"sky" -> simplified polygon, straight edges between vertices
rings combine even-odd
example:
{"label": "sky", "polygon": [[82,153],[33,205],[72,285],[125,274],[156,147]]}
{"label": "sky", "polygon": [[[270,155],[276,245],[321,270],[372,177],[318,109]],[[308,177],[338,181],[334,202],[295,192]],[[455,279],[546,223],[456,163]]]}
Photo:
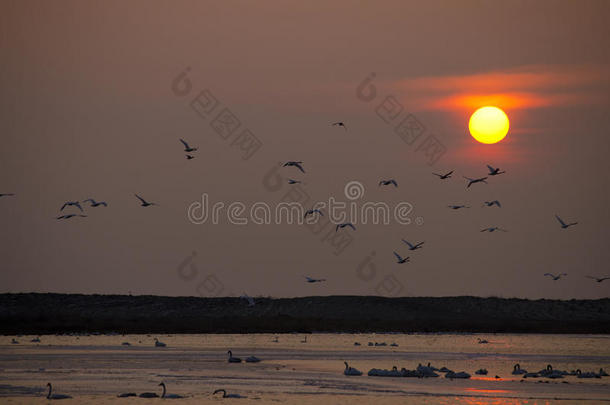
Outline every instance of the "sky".
{"label": "sky", "polygon": [[[196,296],[240,295],[285,297],[315,295],[448,296],[464,295],[560,299],[609,297],[610,281],[599,283],[585,277],[610,275],[610,235],[608,158],[610,126],[610,2],[590,1],[361,1],[153,2],[5,1],[0,4],[0,192],[17,194],[0,198],[0,292],[46,292]],[[409,207],[406,223],[362,223],[355,218],[355,229],[316,229],[295,223],[235,224],[227,218],[226,207],[241,202],[248,213],[255,204],[275,207],[282,201],[297,200],[308,208],[331,198],[360,206],[367,202]],[[511,120],[507,138],[495,145],[478,144],[468,133],[468,117],[484,104],[501,107]],[[80,211],[73,206],[60,211],[64,202],[91,198],[107,202],[108,207],[83,207],[85,216],[59,220],[57,216]],[[204,200],[226,205],[217,223],[192,219]],[[507,172],[468,188],[464,177],[484,177],[487,163]],[[422,249],[410,252],[401,240],[426,241]],[[180,138],[198,148],[187,161]],[[350,201],[344,191],[349,182],[362,195]],[[302,160],[305,173],[279,163]],[[562,230],[554,215],[579,224]],[[142,208],[134,193],[159,205]],[[569,274],[556,282],[544,276],[545,272]],[[410,263],[397,264],[393,252],[410,257]],[[432,174],[452,171],[454,177],[442,181]],[[377,185],[383,179],[396,179],[398,187]],[[497,199],[503,207],[481,207],[483,202]],[[305,283],[304,275],[327,280],[319,283]],[[450,204],[465,204],[472,208],[452,211]],[[508,232],[479,232],[494,225]],[[405,121],[419,126],[405,135]],[[218,123],[232,113],[228,127]],[[289,177],[303,182],[289,186]],[[347,129],[329,124],[343,121]]]}

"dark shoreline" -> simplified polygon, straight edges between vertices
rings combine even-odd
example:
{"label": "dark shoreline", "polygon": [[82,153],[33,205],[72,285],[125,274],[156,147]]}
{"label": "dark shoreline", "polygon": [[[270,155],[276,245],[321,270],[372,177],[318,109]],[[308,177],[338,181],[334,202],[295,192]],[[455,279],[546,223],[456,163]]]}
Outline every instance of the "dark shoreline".
{"label": "dark shoreline", "polygon": [[301,332],[445,332],[610,334],[610,298],[594,300],[536,300],[468,297],[429,297],[389,298],[369,296],[337,296],[286,298],[257,298],[255,307],[248,307],[245,300],[231,297],[217,298],[22,293],[18,294],[0,294],[0,334],[36,334],[88,332],[149,333],[280,333]]}

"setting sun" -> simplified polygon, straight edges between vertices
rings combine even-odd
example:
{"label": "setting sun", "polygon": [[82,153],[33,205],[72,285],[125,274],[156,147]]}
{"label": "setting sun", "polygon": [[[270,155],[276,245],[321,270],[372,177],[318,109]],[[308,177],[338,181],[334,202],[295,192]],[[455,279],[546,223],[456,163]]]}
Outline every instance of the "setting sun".
{"label": "setting sun", "polygon": [[485,106],[475,111],[472,115],[469,122],[469,129],[472,137],[481,143],[488,144],[496,143],[502,140],[508,132],[509,128],[509,120],[506,114],[499,108],[492,106]]}

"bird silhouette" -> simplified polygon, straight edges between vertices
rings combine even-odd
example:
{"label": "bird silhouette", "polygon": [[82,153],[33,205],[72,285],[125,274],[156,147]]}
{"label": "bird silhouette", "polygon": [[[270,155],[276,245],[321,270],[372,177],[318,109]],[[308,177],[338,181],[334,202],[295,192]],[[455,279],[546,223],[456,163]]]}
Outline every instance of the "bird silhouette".
{"label": "bird silhouette", "polygon": [[301,161],[288,161],[283,165],[284,167],[291,166],[297,167],[301,172],[305,173],[305,172],[302,166],[303,162]]}
{"label": "bird silhouette", "polygon": [[65,207],[70,206],[75,206],[80,209],[81,213],[83,210],[79,202],[77,201],[68,201],[63,204],[60,210],[61,211],[63,211]]}
{"label": "bird silhouette", "polygon": [[396,187],[398,187],[398,186],[397,182],[393,179],[388,179],[390,180],[382,180],[379,182],[379,186],[384,185],[388,185],[392,184]]}
{"label": "bird silhouette", "polygon": [[409,250],[416,250],[422,248],[422,246],[425,242],[423,241],[416,244],[412,244],[406,240],[405,239],[401,239],[403,242],[409,246]]}
{"label": "bird silhouette", "polygon": [[499,201],[497,200],[493,200],[495,201],[486,201],[482,204],[485,206],[490,207],[494,205],[498,205],[496,206],[501,207],[501,205]]}
{"label": "bird silhouette", "polygon": [[330,124],[333,126],[343,127],[345,131],[346,129],[347,131],[346,125],[342,122],[337,122]]}
{"label": "bird silhouette", "polygon": [[464,176],[463,177],[468,180],[468,183],[466,188],[468,188],[473,184],[479,183],[483,183],[487,184],[486,180],[487,178],[488,177],[477,178],[475,179]]}
{"label": "bird silhouette", "polygon": [[97,207],[101,205],[105,207],[107,207],[107,203],[103,201],[99,202],[96,202],[94,199],[90,198],[82,201],[85,202],[90,202],[90,207]]}
{"label": "bird silhouette", "polygon": [[195,148],[190,147],[188,143],[182,139],[180,139],[180,141],[184,146],[185,147],[184,151],[187,152],[193,152],[199,149],[195,147]]}
{"label": "bird silhouette", "polygon": [[448,207],[452,209],[457,210],[463,208],[470,208],[469,206],[463,205],[449,205]]}
{"label": "bird silhouette", "polygon": [[557,281],[558,280],[563,276],[567,276],[567,273],[561,273],[556,275],[549,273],[545,273],[544,276],[548,276],[552,278],[553,281]]}
{"label": "bird silhouette", "polygon": [[288,179],[288,183],[291,184],[298,184],[302,182],[300,180]]}
{"label": "bird silhouette", "polygon": [[507,230],[500,228],[496,226],[492,227],[489,227],[482,230],[480,232],[490,232],[498,231],[507,232]]}
{"label": "bird silhouette", "polygon": [[398,253],[394,251],[394,254],[397,259],[397,263],[399,263],[400,264],[409,262],[410,257],[408,257],[402,258]]}
{"label": "bird silhouette", "polygon": [[560,224],[562,229],[566,229],[570,227],[571,226],[578,224],[578,222],[569,223],[569,224],[564,222],[558,215],[555,215],[556,219],[558,220]]}
{"label": "bird silhouette", "polygon": [[194,156],[190,155],[187,154],[186,157],[187,161],[188,160],[194,159]]}
{"label": "bird silhouette", "polygon": [[133,194],[141,201],[141,206],[144,207],[152,206],[153,205],[158,205],[155,203],[148,202],[138,195],[137,194]]}
{"label": "bird silhouette", "polygon": [[314,213],[318,213],[319,215],[324,216],[323,212],[321,210],[317,209],[310,209],[305,212],[304,218],[305,218],[309,215],[313,215]]}
{"label": "bird silhouette", "polygon": [[87,217],[87,215],[73,214],[66,214],[68,215],[63,215],[56,218],[56,219],[60,220],[61,219],[69,219],[75,217]]}
{"label": "bird silhouette", "polygon": [[327,280],[325,279],[315,279],[308,276],[304,276],[306,280],[306,282],[310,283],[314,283],[323,282]]}
{"label": "bird silhouette", "polygon": [[505,171],[500,171],[500,168],[495,168],[489,165],[487,165],[489,171],[488,175],[493,176],[505,173]]}
{"label": "bird silhouette", "polygon": [[349,222],[345,222],[347,223],[338,224],[336,227],[336,233],[340,228],[342,229],[346,227],[351,227],[354,231],[356,230],[355,226],[351,223]]}
{"label": "bird silhouette", "polygon": [[596,282],[600,283],[606,280],[610,279],[610,277],[606,276],[607,277],[602,277],[600,278],[592,276],[586,276],[586,278],[588,278],[596,280]]}
{"label": "bird silhouette", "polygon": [[453,170],[445,174],[443,174],[431,173],[437,176],[442,180],[450,178],[454,171]]}

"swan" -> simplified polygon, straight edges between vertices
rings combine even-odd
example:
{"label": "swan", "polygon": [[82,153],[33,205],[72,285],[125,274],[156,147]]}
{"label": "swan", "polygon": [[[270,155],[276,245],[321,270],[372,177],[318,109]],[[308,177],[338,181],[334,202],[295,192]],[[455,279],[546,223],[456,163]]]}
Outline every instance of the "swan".
{"label": "swan", "polygon": [[445,174],[443,174],[431,173],[439,177],[440,180],[445,180],[443,179],[451,178],[452,173],[453,175],[453,170]]}
{"label": "swan", "polygon": [[242,396],[238,394],[227,394],[225,389],[218,389],[214,391],[213,394],[214,395],[217,393],[222,392],[223,394],[222,398],[247,398],[246,396]]}
{"label": "swan", "polygon": [[36,343],[40,343],[41,341],[39,337],[35,337],[37,338],[34,338],[30,341]]}
{"label": "swan", "polygon": [[478,338],[478,344],[488,344],[489,342],[489,341],[484,339]]}
{"label": "swan", "polygon": [[73,398],[71,396],[63,394],[52,394],[52,386],[50,382],[46,384],[49,388],[48,394],[47,394],[46,398],[52,400],[56,400]]}
{"label": "swan", "polygon": [[241,358],[235,357],[233,357],[232,352],[231,350],[228,350],[228,356],[229,354],[228,361],[230,363],[241,363]]}
{"label": "swan", "polygon": [[[420,373],[422,377],[438,377],[439,375],[430,367],[419,364],[416,370]],[[451,372],[451,370],[448,371]]]}
{"label": "swan", "polygon": [[133,397],[137,397],[137,394],[132,392],[128,392],[130,393],[122,393],[118,395],[116,396],[120,398]]}
{"label": "swan", "polygon": [[492,227],[489,227],[482,230],[479,232],[491,232],[489,233],[496,231],[508,232],[507,230],[500,228],[496,226]]}
{"label": "swan", "polygon": [[517,375],[526,374],[527,372],[528,371],[520,368],[520,364],[516,363],[518,364],[515,364],[512,373],[513,375]]}
{"label": "swan", "polygon": [[182,139],[180,139],[180,141],[184,146],[185,147],[184,151],[187,152],[192,152],[197,150],[198,148],[195,147],[195,148],[190,147],[187,142]]}
{"label": "swan", "polygon": [[260,359],[255,356],[248,356],[245,361],[248,363],[257,363],[261,361]]}
{"label": "swan", "polygon": [[345,222],[347,223],[338,224],[336,227],[336,233],[340,228],[342,229],[346,227],[351,227],[354,231],[356,230],[355,226],[351,223],[349,222]]}
{"label": "swan", "polygon": [[404,258],[401,257],[398,253],[394,251],[394,254],[397,259],[397,263],[400,264],[406,263],[409,262],[410,257],[408,256]]}
{"label": "swan", "polygon": [[594,372],[581,372],[581,370],[579,368],[576,372],[577,378],[601,378],[601,375]]}
{"label": "swan", "polygon": [[463,208],[470,208],[469,206],[463,205],[448,205],[448,207],[454,210],[457,210]]}
{"label": "swan", "polygon": [[173,399],[177,399],[184,398],[186,397],[176,394],[167,394],[166,391],[166,387],[164,382],[162,382],[158,385],[161,386],[162,386],[163,390],[161,397],[162,398]]}
{"label": "swan", "polygon": [[533,372],[528,372],[524,374],[523,373],[523,378],[537,378],[541,376],[537,373]]}
{"label": "swan", "polygon": [[282,167],[293,166],[297,168],[302,172],[305,173],[305,172],[302,166],[303,162],[301,161],[287,161]]}
{"label": "swan", "polygon": [[107,207],[107,203],[103,201],[99,202],[98,202],[91,198],[87,199],[82,201],[85,202],[90,202],[90,207],[97,207],[101,205],[105,207]]}
{"label": "swan", "polygon": [[415,244],[412,244],[408,241],[404,239],[401,239],[403,242],[409,246],[409,250],[414,250],[421,249],[423,244],[425,243],[425,241],[419,242]]}
{"label": "swan", "polygon": [[361,376],[362,374],[363,373],[355,368],[349,367],[348,363],[346,362],[344,362],[345,366],[344,375],[349,376]]}
{"label": "swan", "polygon": [[323,282],[327,280],[325,279],[315,279],[307,276],[303,276],[306,278],[306,282],[310,283]]}
{"label": "swan", "polygon": [[472,184],[481,183],[479,182],[487,184],[486,180],[487,178],[488,177],[476,178],[476,179],[465,177],[467,176],[462,176],[469,181],[466,188],[469,188]]}
{"label": "swan", "polygon": [[545,273],[544,276],[548,276],[550,277],[555,281],[559,280],[562,276],[567,276],[567,273],[561,273],[557,275],[554,275],[550,273]]}
{"label": "swan", "polygon": [[396,180],[392,179],[388,179],[390,180],[382,180],[379,182],[379,186],[384,185],[395,185],[393,186],[398,187]]}
{"label": "swan", "polygon": [[488,374],[488,370],[483,368],[480,369],[476,371],[475,370],[475,374],[480,375],[486,375]]}
{"label": "swan", "polygon": [[194,156],[188,154],[184,156],[186,157],[185,158],[188,160],[194,159]]}
{"label": "swan", "polygon": [[556,219],[558,220],[560,224],[562,229],[566,229],[570,227],[571,226],[578,224],[578,222],[569,223],[569,224],[564,222],[558,215],[555,215]]}
{"label": "swan", "polygon": [[446,372],[445,378],[454,379],[468,379],[471,377],[470,374],[467,373],[463,371],[456,373],[452,371],[451,371],[447,373]]}
{"label": "swan", "polygon": [[495,200],[491,201],[485,201],[483,204],[484,206],[491,207],[495,205],[497,205],[500,209],[501,207],[501,205],[499,201],[498,200]]}
{"label": "swan", "polygon": [[606,280],[610,279],[610,277],[601,277],[601,278],[590,276],[586,276],[586,278],[588,278],[596,280],[596,282],[600,283]]}
{"label": "swan", "polygon": [[347,129],[344,123],[342,122],[334,122],[336,123],[332,123],[331,126],[343,127],[345,129],[343,130],[348,130]]}
{"label": "swan", "polygon": [[314,213],[318,213],[319,215],[324,216],[323,212],[321,210],[317,209],[310,209],[306,211],[304,217],[305,218],[309,215],[313,215]]}
{"label": "swan", "polygon": [[568,373],[560,371],[561,370],[554,370],[551,364],[548,364],[546,368],[542,370],[541,370],[537,373],[544,377],[553,379],[558,378],[563,378],[564,374],[568,374]]}
{"label": "swan", "polygon": [[297,184],[301,183],[301,181],[292,179],[288,179],[288,183],[292,185],[293,184]]}
{"label": "swan", "polygon": [[79,202],[77,201],[67,201],[69,202],[65,202],[61,208],[60,211],[63,211],[66,206],[75,206],[80,209],[81,213],[83,210]]}
{"label": "swan", "polygon": [[166,347],[166,344],[160,341],[156,338],[154,339],[155,341],[155,347]]}
{"label": "swan", "polygon": [[144,207],[152,206],[153,205],[157,205],[156,203],[152,203],[148,202],[138,195],[137,194],[133,194],[141,201],[141,206]]}
{"label": "swan", "polygon": [[495,168],[489,165],[487,165],[489,171],[488,175],[493,176],[505,173],[505,171],[500,171],[500,168]]}
{"label": "swan", "polygon": [[394,342],[389,345],[392,347],[396,347],[400,346],[396,343]]}
{"label": "swan", "polygon": [[414,370],[408,370],[403,367],[401,370],[401,375],[402,377],[415,378],[415,377],[418,378],[422,377],[420,373],[418,371]]}
{"label": "swan", "polygon": [[159,396],[158,394],[151,392],[146,392],[139,394],[138,397],[143,398],[158,398]]}
{"label": "swan", "polygon": [[60,220],[61,219],[69,219],[75,217],[87,217],[87,215],[86,215],[68,214],[67,215],[63,215],[56,218],[56,219]]}

